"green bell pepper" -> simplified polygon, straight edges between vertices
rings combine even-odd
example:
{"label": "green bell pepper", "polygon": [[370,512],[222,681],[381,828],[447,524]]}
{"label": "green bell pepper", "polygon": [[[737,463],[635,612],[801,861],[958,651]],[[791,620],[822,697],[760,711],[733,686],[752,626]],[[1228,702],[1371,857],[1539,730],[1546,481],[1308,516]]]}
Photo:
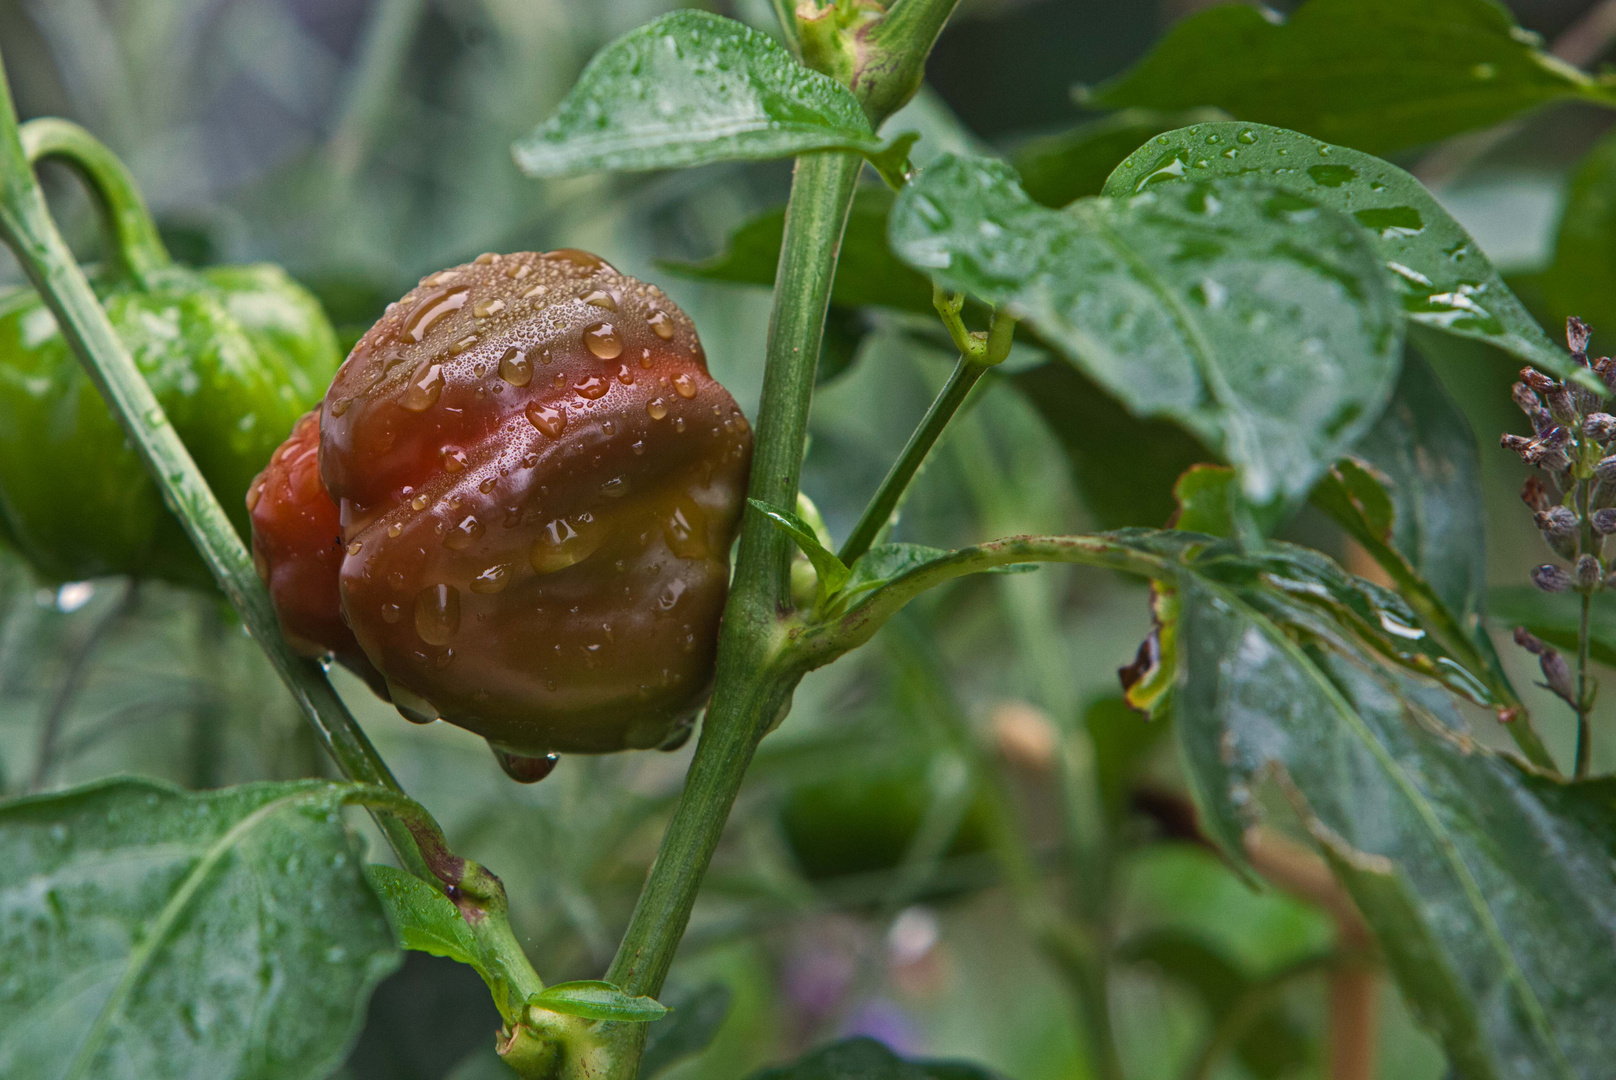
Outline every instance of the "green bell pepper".
{"label": "green bell pepper", "polygon": [[[244,500],[249,484],[301,415],[319,402],[341,359],[335,333],[316,299],[275,265],[188,268],[173,263],[127,170],[107,148],[78,126],[54,118],[25,123],[20,132],[30,162],[56,158],[74,168],[91,188],[109,235],[111,259],[90,278],[111,320],[174,426],[243,536],[251,535]],[[22,288],[0,297],[0,529],[42,574],[62,581],[125,573],[208,587],[210,576],[36,292]]]}

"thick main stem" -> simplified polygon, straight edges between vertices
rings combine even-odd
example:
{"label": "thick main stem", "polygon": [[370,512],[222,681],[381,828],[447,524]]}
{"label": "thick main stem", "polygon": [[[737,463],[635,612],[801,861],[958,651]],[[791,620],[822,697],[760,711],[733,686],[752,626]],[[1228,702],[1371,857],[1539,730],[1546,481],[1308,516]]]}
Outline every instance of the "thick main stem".
{"label": "thick main stem", "polygon": [[[63,333],[159,487],[168,508],[180,521],[224,591],[317,731],[327,751],[348,779],[397,791],[399,786],[317,664],[292,653],[282,637],[267,593],[240,538],[115,331],[55,225],[22,147],[4,70],[0,64],[0,234],[55,317]],[[406,829],[384,814],[377,819],[406,867],[425,873]]]}
{"label": "thick main stem", "polygon": [[[657,995],[685,930],[698,890],[756,746],[788,702],[801,671],[781,669],[776,663],[782,633],[780,619],[788,598],[789,540],[762,513],[749,507],[743,524],[736,570],[721,634],[714,692],[684,789],[607,978],[632,995]],[[749,496],[772,506],[794,506],[799,481],[813,381],[839,248],[861,162],[849,154],[821,153],[799,157],[788,206],[768,346]]]}

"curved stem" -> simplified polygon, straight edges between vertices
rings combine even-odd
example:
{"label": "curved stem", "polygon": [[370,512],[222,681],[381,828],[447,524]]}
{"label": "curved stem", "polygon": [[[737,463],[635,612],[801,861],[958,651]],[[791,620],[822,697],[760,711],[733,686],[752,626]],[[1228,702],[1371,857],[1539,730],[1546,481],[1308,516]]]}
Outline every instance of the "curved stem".
{"label": "curved stem", "polygon": [[[270,599],[246,549],[110,322],[53,222],[21,143],[4,70],[0,63],[0,234],[53,314],[64,335],[161,490],[165,503],[180,521],[225,593],[318,733],[327,751],[348,779],[397,791],[398,784],[316,663],[293,653],[282,637]],[[403,864],[414,872],[426,872],[404,826],[388,815],[377,818]]]}
{"label": "curved stem", "polygon": [[838,554],[842,562],[849,565],[868,550],[888,523],[909,485],[944,429],[987,369],[962,355],[944,388],[932,404],[894,463]]}
{"label": "curved stem", "polygon": [[58,118],[41,118],[24,123],[18,131],[23,151],[30,166],[45,160],[57,160],[71,167],[88,186],[96,202],[110,245],[112,260],[119,274],[144,285],[148,275],[173,263],[132,175],[113,152],[81,126]]}

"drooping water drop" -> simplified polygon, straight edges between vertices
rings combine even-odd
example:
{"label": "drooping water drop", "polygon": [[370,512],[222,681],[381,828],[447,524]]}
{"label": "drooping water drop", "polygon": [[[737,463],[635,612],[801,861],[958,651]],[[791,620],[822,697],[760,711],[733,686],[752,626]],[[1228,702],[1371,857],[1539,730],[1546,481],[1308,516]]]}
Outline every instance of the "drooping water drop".
{"label": "drooping water drop", "polygon": [[506,306],[505,300],[498,298],[479,300],[473,307],[473,316],[479,319],[488,318],[498,314],[504,310]]}
{"label": "drooping water drop", "polygon": [[674,322],[667,312],[658,309],[652,311],[648,319],[648,324],[657,337],[663,340],[670,340],[675,334]]}
{"label": "drooping water drop", "polygon": [[661,397],[651,399],[647,404],[646,407],[648,413],[653,420],[660,420],[666,418],[668,411],[666,404]]}
{"label": "drooping water drop", "polygon": [[414,411],[423,411],[435,404],[441,394],[444,384],[441,365],[425,360],[420,363],[412,374],[401,399],[401,404],[407,409]]}
{"label": "drooping water drop", "polygon": [[603,289],[595,289],[582,297],[583,303],[610,311],[617,312],[619,305],[619,299],[615,291]]}
{"label": "drooping water drop", "polygon": [[610,390],[610,382],[609,378],[596,375],[586,377],[575,384],[574,389],[583,398],[593,400],[603,397]]}
{"label": "drooping water drop", "polygon": [[688,399],[695,397],[698,390],[693,379],[687,373],[681,373],[672,380],[675,391],[682,397]]}
{"label": "drooping water drop", "polygon": [[454,446],[444,446],[440,452],[441,462],[445,471],[449,473],[458,473],[464,470],[468,459],[464,450]]}
{"label": "drooping water drop", "polygon": [[450,585],[439,584],[426,587],[417,594],[414,607],[414,620],[417,633],[423,641],[429,644],[442,646],[448,644],[458,631],[460,624],[460,601],[458,589]]}

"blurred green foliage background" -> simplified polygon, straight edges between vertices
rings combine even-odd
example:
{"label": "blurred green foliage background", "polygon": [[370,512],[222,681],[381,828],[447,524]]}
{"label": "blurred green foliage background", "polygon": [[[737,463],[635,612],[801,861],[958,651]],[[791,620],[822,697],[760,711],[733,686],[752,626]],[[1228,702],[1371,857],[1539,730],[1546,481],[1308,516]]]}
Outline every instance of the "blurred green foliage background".
{"label": "blurred green foliage background", "polygon": [[[535,182],[517,173],[508,146],[549,112],[599,45],[675,5],[673,0],[6,0],[0,4],[0,43],[22,116],[57,114],[81,121],[129,161],[179,258],[194,262],[278,261],[318,292],[349,341],[420,276],[482,252],[583,247],[660,284],[697,320],[714,373],[752,413],[760,384],[767,292],[670,276],[656,262],[709,257],[742,221],[784,200],[787,167],[730,165],[668,175]],[[705,889],[667,1000],[725,986],[730,1014],[712,1047],[667,1076],[735,1078],[839,1034],[874,1033],[899,1050],[974,1058],[1020,1080],[1086,1076],[1070,999],[1017,924],[973,829],[962,735],[1009,759],[1017,800],[1043,850],[1059,837],[1044,737],[1108,697],[1149,624],[1144,588],[1098,573],[1061,569],[967,580],[923,600],[860,653],[803,683],[788,723],[765,743]],[[0,551],[0,795],[13,796],[128,771],[200,787],[328,772],[292,703],[222,602],[152,584],[46,582]],[[478,739],[442,724],[418,729],[339,675],[365,726],[403,782],[446,825],[452,845],[505,878],[517,927],[546,980],[596,977],[611,956],[690,752],[570,759],[534,788],[508,782]],[[968,0],[933,58],[929,91],[891,124],[923,131],[922,155],[977,140],[1003,150],[1084,119],[1069,93],[1133,62],[1193,0]],[[943,441],[906,507],[897,535],[941,547],[1013,532],[1095,529],[1058,438],[1010,378],[995,378]],[[1244,978],[1256,978],[1329,941],[1329,920],[1296,900],[1251,890],[1202,847],[1176,840],[1150,815],[1128,815],[1113,929],[1119,940],[1199,942]],[[817,395],[805,486],[836,533],[845,533],[949,369],[952,358],[902,317],[862,319],[856,362]],[[1528,282],[1547,262],[1567,174],[1609,119],[1571,105],[1538,115],[1439,190],[1493,259]],[[493,1009],[471,972],[418,955],[379,992],[345,1075],[355,1080],[470,1080],[508,1075],[492,1052]],[[1206,997],[1142,946],[1120,973],[1113,1007],[1130,1076],[1177,1076],[1215,1014]],[[1508,363],[1486,357],[1441,365],[1479,432],[1488,479],[1494,583],[1517,584],[1540,554],[1531,521],[1514,500],[1521,466],[1492,447],[1510,416]],[[1322,981],[1290,991],[1275,1019],[1293,1053],[1233,1056],[1216,1076],[1319,1076]],[[1387,991],[1381,1075],[1416,1080],[1443,1076],[1442,1056]],[[1101,704],[1105,729],[1140,747],[1148,792],[1181,788],[1173,758],[1120,706]],[[53,204],[88,260],[98,244],[88,203],[63,173],[49,172]],[[1588,5],[1582,0],[1516,0],[1516,16],[1551,39]],[[714,9],[767,27],[768,0],[733,0]],[[1339,539],[1304,515],[1292,534],[1339,553]],[[1571,735],[1551,705],[1533,700],[1557,752]]]}

